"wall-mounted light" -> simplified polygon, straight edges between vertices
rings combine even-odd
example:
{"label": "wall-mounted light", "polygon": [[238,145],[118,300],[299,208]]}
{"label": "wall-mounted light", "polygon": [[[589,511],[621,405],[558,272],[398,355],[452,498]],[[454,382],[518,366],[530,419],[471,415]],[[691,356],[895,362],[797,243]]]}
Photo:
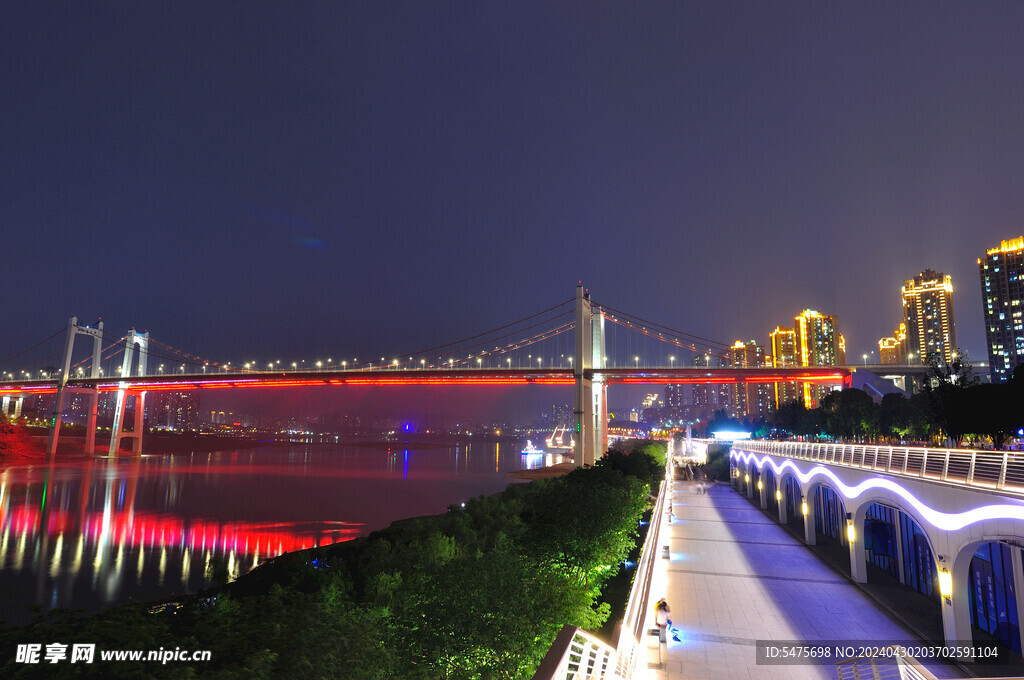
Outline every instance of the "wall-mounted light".
{"label": "wall-mounted light", "polygon": [[952,576],[950,572],[944,568],[941,568],[938,575],[940,595],[945,599],[947,603],[951,603],[952,587]]}
{"label": "wall-mounted light", "polygon": [[808,505],[806,499],[802,499],[801,504],[801,512],[803,516],[807,516],[809,511],[808,509]]}
{"label": "wall-mounted light", "polygon": [[848,541],[851,544],[855,542],[856,538],[856,532],[854,524],[852,517],[852,513],[847,513],[846,516],[847,522],[847,526],[846,533]]}
{"label": "wall-mounted light", "polygon": [[777,502],[781,502],[781,492],[780,490],[776,490],[775,494],[775,498]]}
{"label": "wall-mounted light", "polygon": [[744,479],[745,483],[749,483],[750,479],[749,478],[749,474],[745,474],[744,477]]}
{"label": "wall-mounted light", "polygon": [[757,487],[759,491],[762,490],[763,490],[763,485],[762,480],[759,479],[757,483]]}

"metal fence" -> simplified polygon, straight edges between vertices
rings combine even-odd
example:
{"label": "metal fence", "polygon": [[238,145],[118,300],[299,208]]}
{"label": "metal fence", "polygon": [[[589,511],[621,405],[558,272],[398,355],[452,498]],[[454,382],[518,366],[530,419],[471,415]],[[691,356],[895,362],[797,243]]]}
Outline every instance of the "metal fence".
{"label": "metal fence", "polygon": [[938,449],[932,448],[756,440],[748,440],[735,445],[744,450],[870,470],[891,474],[931,480],[1024,496],[1024,454],[963,449]]}

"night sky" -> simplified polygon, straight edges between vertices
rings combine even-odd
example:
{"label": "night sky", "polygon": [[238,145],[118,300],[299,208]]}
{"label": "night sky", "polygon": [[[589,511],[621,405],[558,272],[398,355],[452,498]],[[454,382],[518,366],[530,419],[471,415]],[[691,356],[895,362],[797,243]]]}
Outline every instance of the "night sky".
{"label": "night sky", "polygon": [[12,355],[64,326],[71,314],[90,322],[100,315],[117,336],[134,325],[169,344],[221,362],[275,354],[290,358],[402,352],[472,335],[567,300],[581,279],[599,302],[724,343],[741,338],[767,342],[768,332],[806,307],[837,315],[853,362],[902,321],[899,286],[926,267],[953,275],[958,339],[973,359],[986,360],[976,257],[1024,229],[1024,2],[707,2],[581,2],[83,3],[9,2],[0,6],[0,193],[4,303],[0,358]]}

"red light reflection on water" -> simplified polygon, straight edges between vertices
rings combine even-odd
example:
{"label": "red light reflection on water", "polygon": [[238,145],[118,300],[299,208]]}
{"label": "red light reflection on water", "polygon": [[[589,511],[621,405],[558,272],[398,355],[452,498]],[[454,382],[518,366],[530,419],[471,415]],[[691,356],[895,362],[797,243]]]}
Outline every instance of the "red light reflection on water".
{"label": "red light reflection on water", "polygon": [[[75,531],[90,541],[108,541],[117,546],[132,546],[141,548],[165,546],[220,553],[235,552],[244,555],[260,555],[269,556],[353,539],[362,533],[362,525],[342,522],[311,523],[307,522],[242,522],[226,523],[196,519],[188,520],[168,514],[122,511],[115,511],[108,515],[102,512],[90,512],[78,519],[64,510],[47,513],[45,533],[52,537]],[[34,536],[42,530],[44,512],[34,507],[16,507],[9,510],[0,507],[0,532],[12,531],[15,539]]]}

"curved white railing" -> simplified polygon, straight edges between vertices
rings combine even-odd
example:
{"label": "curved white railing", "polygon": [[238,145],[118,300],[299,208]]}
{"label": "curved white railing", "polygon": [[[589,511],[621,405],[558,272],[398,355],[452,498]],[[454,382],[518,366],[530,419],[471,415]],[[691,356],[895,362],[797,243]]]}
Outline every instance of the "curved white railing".
{"label": "curved white railing", "polygon": [[842,466],[866,469],[895,475],[906,476],[987,490],[998,490],[1004,493],[1024,496],[1024,454],[963,449],[942,449],[915,447],[859,445],[807,442],[790,442],[763,440],[747,440],[735,443],[734,447],[753,452],[766,453]]}
{"label": "curved white railing", "polygon": [[559,633],[544,659],[533,676],[533,680],[589,680],[593,679],[626,680],[618,674],[616,668],[617,654],[615,649],[582,629],[567,624]]}

